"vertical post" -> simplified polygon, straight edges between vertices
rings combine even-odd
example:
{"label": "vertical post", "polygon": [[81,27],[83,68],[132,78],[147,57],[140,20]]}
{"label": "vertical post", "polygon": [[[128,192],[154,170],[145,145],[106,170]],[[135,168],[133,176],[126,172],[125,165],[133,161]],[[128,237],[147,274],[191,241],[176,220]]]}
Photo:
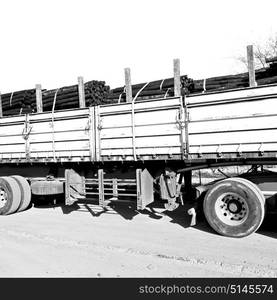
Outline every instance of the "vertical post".
{"label": "vertical post", "polygon": [[249,77],[249,85],[250,87],[254,87],[258,85],[257,84],[255,80],[255,71],[254,60],[253,45],[248,45],[247,48],[247,61]]}
{"label": "vertical post", "polygon": [[85,108],[86,106],[85,99],[85,95],[84,82],[83,77],[79,76],[78,79],[78,84],[79,100],[79,107],[81,108]]}
{"label": "vertical post", "polygon": [[105,207],[105,203],[104,188],[104,174],[103,169],[99,169],[98,172],[98,185],[99,201],[99,205],[103,207]]}
{"label": "vertical post", "polygon": [[40,84],[36,84],[35,89],[36,87],[36,104],[37,112],[39,113],[43,112],[42,97],[42,89]]}
{"label": "vertical post", "polygon": [[124,69],[125,73],[125,79],[126,95],[126,102],[132,102],[132,92],[131,77],[131,73],[130,68],[126,68]]}
{"label": "vertical post", "polygon": [[117,200],[118,198],[118,183],[116,178],[114,178],[113,177],[112,182],[113,196],[114,200]]}
{"label": "vertical post", "polygon": [[174,96],[176,97],[180,97],[181,95],[181,90],[180,73],[180,59],[175,59],[173,60],[174,70]]}
{"label": "vertical post", "polygon": [[1,95],[1,91],[0,93],[0,118],[3,117],[2,103]]}

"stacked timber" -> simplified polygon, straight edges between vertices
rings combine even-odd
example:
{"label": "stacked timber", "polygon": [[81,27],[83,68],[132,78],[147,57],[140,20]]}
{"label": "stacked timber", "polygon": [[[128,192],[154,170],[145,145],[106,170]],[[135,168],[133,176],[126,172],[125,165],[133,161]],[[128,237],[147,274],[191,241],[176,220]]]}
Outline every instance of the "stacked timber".
{"label": "stacked timber", "polygon": [[[1,94],[3,116],[20,115],[29,113],[36,112],[36,93],[35,89],[26,90],[18,91],[11,93]],[[79,98],[78,85],[73,85],[51,90],[43,90],[42,95],[43,111],[51,111],[52,109],[57,110],[73,108],[79,108]],[[106,86],[104,81],[98,81],[92,80],[84,84],[85,94],[86,106],[92,106],[107,103],[107,99],[109,94],[110,89],[109,86]]]}
{"label": "stacked timber", "polygon": [[277,62],[277,56],[273,56],[275,57],[266,58],[265,61],[266,63],[270,63],[271,65],[271,63],[276,64]]}
{"label": "stacked timber", "polygon": [[[132,98],[136,97],[137,100],[156,98],[170,97],[174,95],[174,78],[167,78],[165,79],[161,79],[159,80],[132,85]],[[108,103],[118,103],[126,101],[126,93],[125,88],[124,86],[117,88],[111,90],[108,97]],[[192,91],[193,85],[193,80],[186,75],[182,75],[180,79],[181,83],[181,90],[183,95],[187,95]]]}
{"label": "stacked timber", "polygon": [[[194,80],[185,75],[180,77],[182,95],[207,92],[215,92],[225,90],[248,87],[249,85],[249,76],[247,72],[234,75],[230,75],[207,78],[207,79]],[[104,104],[126,102],[126,91],[124,86],[110,90],[110,87],[106,85],[104,81],[100,81],[92,80],[84,84],[86,107]],[[47,111],[77,108],[79,107],[79,96],[78,85],[72,85],[55,89],[42,91],[42,97],[43,111]],[[15,115],[19,115],[36,112],[36,93],[35,89],[29,89],[1,95],[2,103],[3,116]],[[174,96],[174,78],[163,79],[132,85],[132,95],[133,99],[140,100],[159,98],[164,98]],[[277,83],[277,56],[266,60],[269,66],[255,71],[256,75],[256,81],[258,86],[268,84]]]}
{"label": "stacked timber", "polygon": [[[204,79],[194,80],[188,77],[187,75],[181,76],[181,87],[182,95],[194,94],[195,93],[212,92],[249,87],[249,76],[248,72],[238,74],[214,77]],[[154,98],[169,97],[174,95],[174,78],[167,78],[167,79],[132,85],[132,96],[139,100]],[[267,60],[268,67],[259,69],[255,71],[257,86],[277,83],[277,57],[275,57]],[[125,87],[120,87],[118,88],[112,89],[108,97],[108,102],[112,103],[117,102],[125,102],[126,98]]]}
{"label": "stacked timber", "polygon": [[[206,79],[194,80],[193,85],[191,92],[193,93],[214,92],[218,91],[225,90],[240,88],[249,87],[249,76],[248,72],[240,73],[241,74],[221,76],[208,78]],[[277,83],[277,57],[275,62],[270,63],[269,67],[259,69],[255,71],[256,82],[258,86],[268,84]]]}
{"label": "stacked timber", "polygon": [[[74,85],[51,90],[47,90],[42,93],[43,111],[51,111],[52,109],[57,110],[73,108],[79,108],[79,98],[78,85]],[[86,107],[107,103],[107,100],[110,88],[106,86],[104,81],[96,81],[95,80],[84,83],[85,93]]]}
{"label": "stacked timber", "polygon": [[26,114],[35,111],[36,103],[36,102],[32,100],[34,99],[35,95],[35,89],[31,89],[27,90],[23,90],[10,93],[2,94],[1,97],[3,114],[4,116],[15,115]]}

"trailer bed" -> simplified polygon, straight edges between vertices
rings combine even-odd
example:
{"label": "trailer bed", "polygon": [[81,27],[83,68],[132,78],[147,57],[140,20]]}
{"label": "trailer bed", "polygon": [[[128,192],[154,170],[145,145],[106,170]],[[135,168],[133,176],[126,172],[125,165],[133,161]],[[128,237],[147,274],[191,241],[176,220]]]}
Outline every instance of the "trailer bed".
{"label": "trailer bed", "polygon": [[177,97],[136,101],[132,103],[123,103],[86,108],[30,114],[21,116],[5,117],[0,119],[0,163],[59,162],[91,162],[114,161],[161,160],[185,160],[202,159],[266,157],[276,158],[277,150],[277,85],[270,85],[222,92],[202,94],[185,97]]}

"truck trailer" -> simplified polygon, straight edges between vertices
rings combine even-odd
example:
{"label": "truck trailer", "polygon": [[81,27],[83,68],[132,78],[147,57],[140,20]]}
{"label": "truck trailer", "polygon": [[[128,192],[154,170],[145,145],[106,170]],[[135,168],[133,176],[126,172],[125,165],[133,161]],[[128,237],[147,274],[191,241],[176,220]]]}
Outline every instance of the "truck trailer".
{"label": "truck trailer", "polygon": [[[277,85],[275,84],[190,95],[180,95],[178,75],[175,74],[175,97],[139,100],[135,97],[128,102],[46,112],[40,110],[35,113],[0,118],[0,215],[6,215],[22,211],[30,206],[32,195],[44,196],[51,195],[61,195],[66,205],[71,205],[80,200],[97,199],[99,205],[105,207],[113,203],[135,203],[137,210],[142,210],[155,201],[158,194],[166,209],[173,210],[193,197],[203,211],[208,223],[217,233],[231,237],[244,237],[256,231],[263,221],[266,211],[276,212],[277,180],[277,173],[265,171],[263,165],[277,165]],[[197,187],[191,186],[192,171],[207,168],[238,166],[253,166],[248,172],[239,176],[230,177]],[[195,217],[195,207],[188,211]],[[37,92],[37,102],[41,101]],[[80,98],[84,97],[84,93],[80,93]]]}

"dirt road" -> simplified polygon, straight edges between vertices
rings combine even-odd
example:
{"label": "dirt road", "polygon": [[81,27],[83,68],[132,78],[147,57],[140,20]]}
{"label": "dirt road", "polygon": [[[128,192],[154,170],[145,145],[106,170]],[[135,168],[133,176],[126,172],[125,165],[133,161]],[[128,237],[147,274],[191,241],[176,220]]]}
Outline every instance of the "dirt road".
{"label": "dirt road", "polygon": [[24,212],[0,218],[0,250],[1,254],[0,277],[220,277],[277,277],[277,222],[248,237],[241,239],[235,239],[223,237],[215,234],[203,220],[195,227],[188,227],[189,218],[182,209],[169,213],[160,208],[141,214],[127,207],[114,209],[104,213],[98,206],[90,204],[79,204],[78,207],[68,208],[61,206],[52,207],[46,206],[34,207]]}

